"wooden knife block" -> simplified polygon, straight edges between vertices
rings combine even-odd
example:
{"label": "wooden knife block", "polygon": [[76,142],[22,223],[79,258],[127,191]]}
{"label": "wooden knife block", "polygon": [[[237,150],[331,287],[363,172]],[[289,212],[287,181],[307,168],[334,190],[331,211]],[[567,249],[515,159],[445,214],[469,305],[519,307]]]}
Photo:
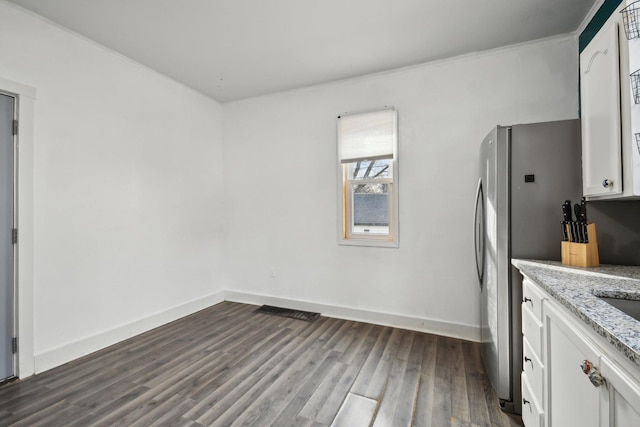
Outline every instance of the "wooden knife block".
{"label": "wooden knife block", "polygon": [[595,224],[592,223],[587,225],[588,243],[577,243],[565,241],[561,241],[562,257],[562,264],[581,267],[599,267],[599,258],[597,242],[596,229]]}

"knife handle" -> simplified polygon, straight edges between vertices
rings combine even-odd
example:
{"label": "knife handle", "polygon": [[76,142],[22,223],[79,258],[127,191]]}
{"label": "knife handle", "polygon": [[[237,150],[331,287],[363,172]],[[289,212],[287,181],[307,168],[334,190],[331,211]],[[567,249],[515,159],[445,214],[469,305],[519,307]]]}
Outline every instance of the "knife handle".
{"label": "knife handle", "polygon": [[[587,208],[586,206],[587,202],[585,198],[586,197],[582,197],[581,202],[581,216],[580,221],[582,221],[585,225],[585,231],[586,229],[586,225],[588,221],[587,218]],[[586,230],[585,233],[586,235]]]}
{"label": "knife handle", "polygon": [[569,240],[570,242],[574,242],[575,240],[575,232],[573,224],[572,220],[571,222],[570,220],[567,224],[569,232]]}
{"label": "knife handle", "polygon": [[571,200],[567,200],[563,203],[562,208],[563,214],[563,218],[566,223],[570,223],[572,220]]}
{"label": "knife handle", "polygon": [[573,221],[571,223],[571,242],[576,243],[581,243],[580,233],[578,223]]}
{"label": "knife handle", "polygon": [[569,233],[567,228],[567,224],[566,220],[561,222],[562,230],[563,241],[569,241]]}

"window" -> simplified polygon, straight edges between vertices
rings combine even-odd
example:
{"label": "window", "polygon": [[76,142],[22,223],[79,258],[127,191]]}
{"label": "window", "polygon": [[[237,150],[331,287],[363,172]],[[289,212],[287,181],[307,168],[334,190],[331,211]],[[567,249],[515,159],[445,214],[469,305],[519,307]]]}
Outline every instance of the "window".
{"label": "window", "polygon": [[398,205],[397,164],[397,113],[393,108],[379,111],[338,116],[338,161],[340,192],[340,203],[339,242],[343,244],[374,246],[388,246],[397,247],[398,235],[397,209]]}

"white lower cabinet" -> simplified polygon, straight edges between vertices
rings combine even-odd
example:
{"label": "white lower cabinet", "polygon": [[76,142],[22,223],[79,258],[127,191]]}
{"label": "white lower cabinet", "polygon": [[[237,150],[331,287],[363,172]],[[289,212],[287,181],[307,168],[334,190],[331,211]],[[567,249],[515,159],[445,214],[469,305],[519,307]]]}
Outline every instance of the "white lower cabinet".
{"label": "white lower cabinet", "polygon": [[[536,313],[523,305],[523,371],[522,375],[523,421],[526,427],[640,427],[640,370],[623,355],[600,337],[578,318],[531,281],[525,277],[523,294],[540,293],[541,316],[540,342],[537,328],[532,328],[532,319],[537,321]],[[528,337],[527,332],[532,333],[533,337]],[[541,348],[536,348],[539,341]]]}
{"label": "white lower cabinet", "polygon": [[523,344],[523,376],[525,374],[532,393],[540,404],[542,399],[543,393],[544,370],[539,358],[539,353],[534,351],[526,338],[525,337]]}
{"label": "white lower cabinet", "polygon": [[544,365],[542,361],[543,336],[542,309],[545,297],[531,282],[524,280],[523,285],[522,320],[523,344],[522,359],[522,413],[523,423],[528,427],[544,427],[543,391],[544,379]]}
{"label": "white lower cabinet", "polygon": [[523,400],[522,411],[522,419],[526,427],[540,427],[544,425],[543,414],[540,404],[537,399],[536,395],[531,388],[527,375],[524,371],[521,378],[522,384],[522,396]]}
{"label": "white lower cabinet", "polygon": [[640,386],[638,382],[631,378],[613,362],[607,358],[603,358],[601,365],[602,374],[609,386],[609,421],[611,426],[640,426]]}
{"label": "white lower cabinet", "polygon": [[546,355],[547,365],[547,385],[548,395],[547,404],[548,426],[557,426],[596,427],[601,426],[601,395],[606,387],[597,387],[592,384],[587,376],[580,367],[586,359],[597,370],[600,366],[600,354],[579,337],[556,311],[547,305],[544,316],[546,325],[547,344]]}

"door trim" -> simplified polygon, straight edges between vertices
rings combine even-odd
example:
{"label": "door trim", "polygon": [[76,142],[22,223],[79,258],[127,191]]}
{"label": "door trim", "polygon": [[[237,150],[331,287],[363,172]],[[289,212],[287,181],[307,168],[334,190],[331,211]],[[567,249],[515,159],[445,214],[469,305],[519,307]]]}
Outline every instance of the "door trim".
{"label": "door trim", "polygon": [[[13,242],[10,249],[11,287],[9,298],[11,307],[9,310],[11,314],[10,326],[11,328],[10,337],[5,338],[13,338],[10,346],[1,350],[8,359],[11,359],[11,367],[8,375],[0,374],[0,384],[16,379],[17,371],[17,355],[15,349],[9,348],[14,347],[17,334],[17,282],[16,278],[17,266],[17,245]],[[18,185],[17,181],[18,171],[17,137],[14,131],[11,137],[11,164],[12,174],[10,186],[11,188],[11,228],[16,229],[17,209],[17,197]],[[15,125],[17,118],[17,96],[0,90],[0,94],[10,102],[11,106],[10,108],[11,120]],[[6,301],[2,301],[3,307]],[[12,132],[8,128],[7,132]],[[3,227],[7,225],[3,223]],[[5,337],[3,333],[3,341]]]}
{"label": "door trim", "polygon": [[36,89],[27,85],[0,77],[0,91],[16,98],[16,109],[15,114],[19,123],[16,139],[16,156],[17,160],[15,181],[17,185],[15,196],[15,225],[19,230],[19,238],[14,250],[16,267],[14,272],[15,288],[15,327],[17,332],[18,344],[15,372],[20,379],[33,375],[35,371],[34,354],[34,311],[33,307],[34,247],[34,211],[33,207],[34,193],[33,183],[34,169],[34,128]]}

